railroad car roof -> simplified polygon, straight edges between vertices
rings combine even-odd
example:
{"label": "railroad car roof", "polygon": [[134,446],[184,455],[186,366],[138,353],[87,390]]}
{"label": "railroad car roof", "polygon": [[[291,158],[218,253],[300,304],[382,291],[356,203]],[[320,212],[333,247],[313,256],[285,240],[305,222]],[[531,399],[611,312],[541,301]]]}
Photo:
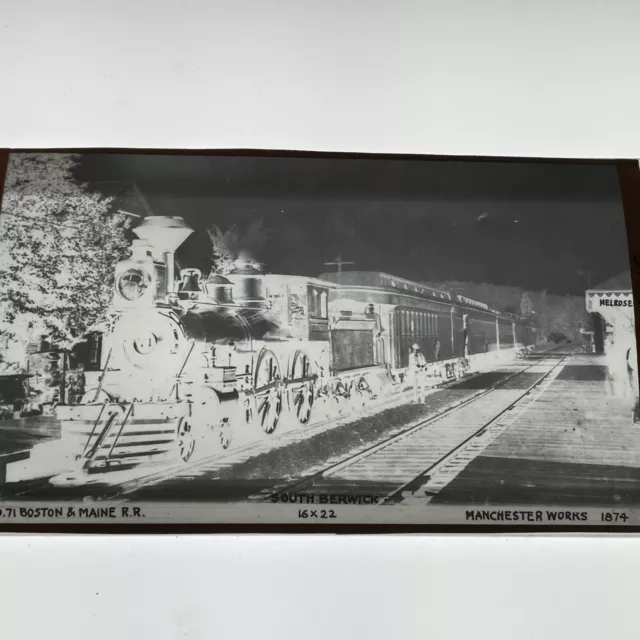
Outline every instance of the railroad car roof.
{"label": "railroad car roof", "polygon": [[339,285],[352,286],[390,288],[409,293],[416,293],[436,298],[448,300],[454,300],[450,292],[395,276],[383,272],[361,271],[345,271],[340,273],[336,272],[329,272],[319,275],[320,279],[331,281]]}
{"label": "railroad car roof", "polygon": [[287,282],[306,283],[329,288],[336,288],[339,283],[328,280],[306,276],[290,274],[283,274],[268,273],[263,274],[263,278],[272,282],[277,282],[280,284],[286,284]]}
{"label": "railroad car roof", "polygon": [[320,274],[319,278],[323,281],[330,281],[339,286],[360,287],[375,287],[397,291],[401,293],[422,295],[429,298],[449,301],[462,306],[476,309],[500,316],[521,319],[517,314],[500,312],[483,302],[448,291],[381,272],[367,271],[345,271],[341,272],[327,272]]}

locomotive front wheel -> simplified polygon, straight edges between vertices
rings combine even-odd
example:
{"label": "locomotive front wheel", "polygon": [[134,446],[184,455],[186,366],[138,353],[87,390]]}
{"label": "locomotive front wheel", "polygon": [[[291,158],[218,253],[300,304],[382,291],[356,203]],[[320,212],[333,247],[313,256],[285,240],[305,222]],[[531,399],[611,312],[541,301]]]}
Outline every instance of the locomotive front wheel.
{"label": "locomotive front wheel", "polygon": [[255,396],[256,416],[263,430],[268,434],[273,433],[277,427],[282,409],[282,396],[280,366],[274,353],[265,348],[260,354],[256,365],[255,384]]}
{"label": "locomotive front wheel", "polygon": [[183,462],[187,462],[192,457],[195,447],[195,438],[193,432],[193,426],[191,421],[188,417],[183,417],[178,420],[177,435],[177,443],[178,455]]}
{"label": "locomotive front wheel", "polygon": [[310,421],[315,395],[315,386],[312,380],[304,380],[312,376],[310,357],[303,351],[297,351],[294,356],[291,367],[289,396],[290,406],[300,424],[306,424]]}

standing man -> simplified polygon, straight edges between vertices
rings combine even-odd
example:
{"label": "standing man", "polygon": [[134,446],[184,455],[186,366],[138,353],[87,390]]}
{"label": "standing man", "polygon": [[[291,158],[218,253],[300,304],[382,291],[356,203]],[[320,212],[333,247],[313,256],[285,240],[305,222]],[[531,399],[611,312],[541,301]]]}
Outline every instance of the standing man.
{"label": "standing man", "polygon": [[470,342],[469,325],[469,318],[468,314],[463,314],[463,359],[469,360],[470,351],[470,347],[469,340]]}
{"label": "standing man", "polygon": [[626,358],[628,382],[631,391],[631,396],[634,400],[632,415],[633,424],[640,422],[640,398],[638,394],[638,367],[637,348],[634,343],[627,351]]}
{"label": "standing man", "polygon": [[426,365],[426,360],[423,354],[422,354],[420,345],[416,343],[412,345],[412,347],[409,356],[409,369],[414,390],[414,403],[420,403],[425,401],[425,383],[424,376]]}

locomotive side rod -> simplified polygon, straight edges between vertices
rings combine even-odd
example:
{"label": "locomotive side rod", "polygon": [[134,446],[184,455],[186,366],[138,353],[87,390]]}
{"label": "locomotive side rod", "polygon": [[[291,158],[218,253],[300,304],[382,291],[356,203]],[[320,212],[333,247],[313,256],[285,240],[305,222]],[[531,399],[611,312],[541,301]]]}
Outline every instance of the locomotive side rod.
{"label": "locomotive side rod", "polygon": [[314,375],[307,376],[291,379],[285,379],[283,382],[284,385],[287,386],[294,384],[309,382],[316,382],[319,376],[316,374],[312,374]]}

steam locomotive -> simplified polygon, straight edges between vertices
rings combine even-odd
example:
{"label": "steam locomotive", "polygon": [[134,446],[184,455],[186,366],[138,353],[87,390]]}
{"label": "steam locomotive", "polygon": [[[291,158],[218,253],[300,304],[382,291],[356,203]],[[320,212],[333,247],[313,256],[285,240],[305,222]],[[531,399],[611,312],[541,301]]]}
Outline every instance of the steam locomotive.
{"label": "steam locomotive", "polygon": [[182,218],[150,216],[136,228],[131,257],[116,266],[112,326],[104,334],[88,336],[83,359],[84,392],[56,408],[69,454],[88,471],[98,471],[172,457],[186,462],[213,441],[227,449],[233,428],[259,427],[267,434],[273,433],[284,416],[304,426],[317,414],[325,417],[357,409],[373,397],[383,395],[403,384],[412,343],[420,344],[429,364],[428,374],[438,380],[460,377],[475,360],[477,365],[535,341],[535,335],[524,319],[496,312],[473,300],[378,272],[323,273],[319,278],[261,273],[249,264],[240,262],[230,274],[204,277],[198,269],[184,268],[176,279],[174,253],[193,231]]}

